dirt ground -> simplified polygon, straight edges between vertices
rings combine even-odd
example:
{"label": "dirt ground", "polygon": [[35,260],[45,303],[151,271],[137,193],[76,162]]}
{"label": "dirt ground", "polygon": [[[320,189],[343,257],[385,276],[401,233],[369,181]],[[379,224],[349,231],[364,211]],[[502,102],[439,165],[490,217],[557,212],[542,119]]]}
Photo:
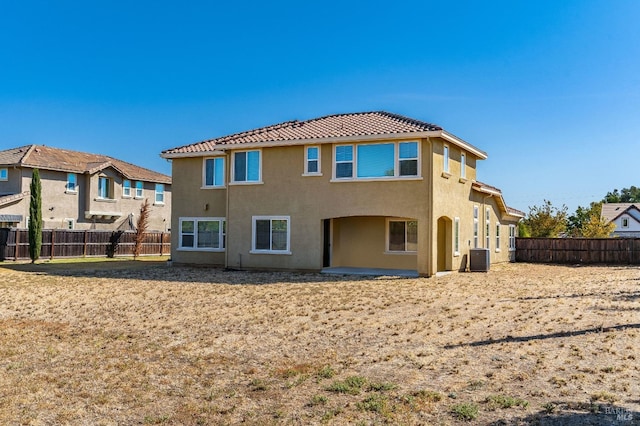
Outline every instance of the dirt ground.
{"label": "dirt ground", "polygon": [[640,267],[495,264],[489,273],[453,273],[445,276],[420,279],[331,276],[312,274],[245,272],[171,266],[161,262],[121,262],[18,265],[8,262],[0,265],[0,424],[71,425],[176,424],[195,425],[244,424],[266,425],[361,424],[425,425],[452,424],[631,425],[640,423]]}

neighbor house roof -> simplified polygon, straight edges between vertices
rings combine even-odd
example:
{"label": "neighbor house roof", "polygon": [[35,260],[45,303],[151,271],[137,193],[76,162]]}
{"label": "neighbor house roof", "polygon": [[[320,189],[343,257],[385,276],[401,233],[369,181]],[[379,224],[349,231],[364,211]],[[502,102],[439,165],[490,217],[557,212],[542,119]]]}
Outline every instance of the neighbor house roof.
{"label": "neighbor house roof", "polygon": [[171,177],[139,166],[104,155],[80,152],[50,147],[42,145],[28,145],[0,151],[0,165],[7,166],[15,166],[84,174],[94,174],[111,166],[128,179],[169,184],[171,183]]}
{"label": "neighbor house roof", "polygon": [[190,157],[215,154],[228,148],[262,146],[272,146],[329,143],[397,138],[441,137],[467,150],[482,159],[488,158],[486,153],[461,139],[447,132],[439,126],[418,120],[383,111],[329,115],[304,121],[294,120],[181,146],[163,151],[161,157],[168,158]]}
{"label": "neighbor house roof", "polygon": [[20,200],[30,195],[30,191],[26,191],[16,194],[12,194],[1,196],[0,197],[0,206],[1,206],[15,202]]}
{"label": "neighbor house roof", "polygon": [[472,189],[490,196],[496,197],[497,202],[499,206],[507,215],[522,218],[523,218],[527,215],[523,212],[514,208],[507,206],[504,200],[501,190],[498,188],[475,180],[472,184]]}
{"label": "neighbor house roof", "polygon": [[640,223],[640,203],[603,203],[602,208],[601,216],[608,222],[612,222],[623,214],[627,214],[635,220]]}

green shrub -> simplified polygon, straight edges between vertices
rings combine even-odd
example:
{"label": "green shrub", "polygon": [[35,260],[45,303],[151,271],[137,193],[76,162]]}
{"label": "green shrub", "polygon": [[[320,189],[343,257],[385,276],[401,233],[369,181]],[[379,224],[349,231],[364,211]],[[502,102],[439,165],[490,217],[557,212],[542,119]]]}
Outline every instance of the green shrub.
{"label": "green shrub", "polygon": [[361,392],[362,388],[366,382],[366,379],[360,376],[351,376],[342,381],[336,381],[326,388],[327,392],[328,391],[339,393],[345,393],[355,395],[359,394]]}
{"label": "green shrub", "polygon": [[479,411],[479,409],[477,405],[473,403],[461,403],[459,404],[455,404],[451,409],[452,414],[456,417],[462,420],[473,420],[477,418]]}

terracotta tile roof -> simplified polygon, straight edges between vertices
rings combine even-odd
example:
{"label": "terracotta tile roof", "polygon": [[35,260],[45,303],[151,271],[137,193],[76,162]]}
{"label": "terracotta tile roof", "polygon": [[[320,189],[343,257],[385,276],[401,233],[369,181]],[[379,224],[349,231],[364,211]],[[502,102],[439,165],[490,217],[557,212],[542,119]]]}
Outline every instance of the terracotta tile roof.
{"label": "terracotta tile roof", "polygon": [[236,145],[247,143],[290,141],[335,138],[344,138],[361,136],[406,134],[410,137],[412,133],[444,130],[439,126],[388,112],[378,111],[376,112],[367,112],[331,115],[304,121],[294,120],[191,144],[163,151],[163,155],[181,154],[209,152],[221,146]]}
{"label": "terracotta tile roof", "polygon": [[26,145],[28,146],[23,146],[6,150],[0,151],[0,165],[7,166],[18,165],[22,159],[33,146],[34,145]]}
{"label": "terracotta tile roof", "polygon": [[68,150],[39,145],[30,145],[21,147],[0,151],[0,165],[17,166],[83,174],[85,173],[92,174],[109,167],[113,167],[128,179],[169,184],[171,183],[171,177],[139,166],[104,155],[87,153]]}

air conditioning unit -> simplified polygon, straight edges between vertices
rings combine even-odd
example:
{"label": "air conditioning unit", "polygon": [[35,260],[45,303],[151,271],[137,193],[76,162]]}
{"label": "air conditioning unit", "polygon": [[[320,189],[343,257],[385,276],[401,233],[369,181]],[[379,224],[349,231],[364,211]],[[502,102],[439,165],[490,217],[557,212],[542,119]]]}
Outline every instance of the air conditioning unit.
{"label": "air conditioning unit", "polygon": [[470,263],[469,270],[472,272],[488,272],[490,268],[490,253],[489,249],[483,248],[475,248],[470,250]]}

